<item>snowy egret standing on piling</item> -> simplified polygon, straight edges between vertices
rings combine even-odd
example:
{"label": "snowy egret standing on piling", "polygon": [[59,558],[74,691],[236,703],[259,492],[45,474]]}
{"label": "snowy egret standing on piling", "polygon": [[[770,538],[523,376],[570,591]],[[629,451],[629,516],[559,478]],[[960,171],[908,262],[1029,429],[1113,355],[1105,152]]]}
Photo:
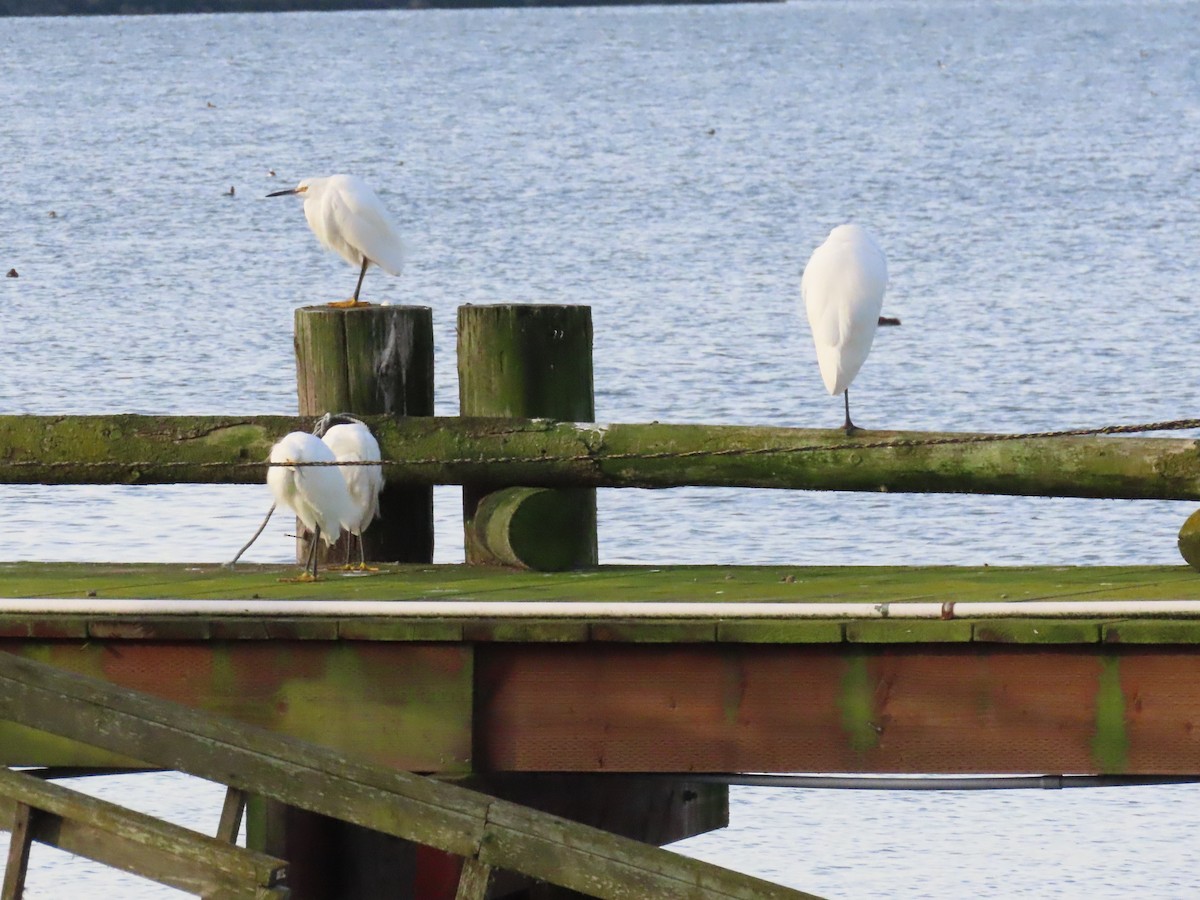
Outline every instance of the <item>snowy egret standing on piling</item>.
{"label": "snowy egret standing on piling", "polygon": [[831,395],[844,394],[845,420],[843,427],[848,435],[857,430],[850,418],[848,388],[868,355],[877,329],[887,278],[886,257],[867,229],[848,223],[834,228],[825,241],[813,253],[803,273],[801,293],[812,332],[823,382]]}
{"label": "snowy egret standing on piling", "polygon": [[[339,466],[357,515],[346,528],[358,538],[360,560],[359,569],[366,570],[362,533],[379,514],[379,495],[384,485],[382,467],[365,465]],[[361,422],[352,421],[348,423],[331,426],[322,436],[322,440],[331,450],[338,462],[368,462],[382,460],[378,443],[367,426]],[[348,569],[350,549],[348,542],[346,563]]]}
{"label": "snowy egret standing on piling", "polygon": [[303,179],[295,188],[269,193],[267,197],[295,194],[304,197],[303,210],[310,228],[323,246],[337,253],[353,265],[361,266],[355,291],[351,300],[329,303],[336,307],[353,307],[369,305],[358,300],[367,267],[373,264],[394,276],[400,275],[407,257],[407,249],[392,218],[375,192],[358,177],[338,173],[332,176]]}
{"label": "snowy egret standing on piling", "polygon": [[[350,530],[357,521],[358,513],[340,471],[334,466],[305,466],[271,465],[268,471],[267,482],[276,502],[292,509],[303,524],[313,534],[302,580],[317,580],[317,541],[323,539],[328,547],[337,541],[343,529]],[[269,459],[273,463],[337,462],[334,452],[319,438],[305,432],[291,432],[272,447]]]}

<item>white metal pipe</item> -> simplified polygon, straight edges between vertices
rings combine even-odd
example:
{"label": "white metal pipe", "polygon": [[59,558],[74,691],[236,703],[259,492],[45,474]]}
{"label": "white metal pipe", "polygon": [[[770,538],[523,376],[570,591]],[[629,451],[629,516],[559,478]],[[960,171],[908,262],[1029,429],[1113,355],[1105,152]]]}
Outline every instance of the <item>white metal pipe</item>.
{"label": "white metal pipe", "polygon": [[350,600],[261,600],[16,598],[0,600],[0,615],[257,617],[494,618],[581,619],[588,620],[639,619],[745,620],[874,619],[925,620],[999,618],[1200,618],[1200,600],[932,602],[664,602],[489,601],[467,600],[364,601]]}

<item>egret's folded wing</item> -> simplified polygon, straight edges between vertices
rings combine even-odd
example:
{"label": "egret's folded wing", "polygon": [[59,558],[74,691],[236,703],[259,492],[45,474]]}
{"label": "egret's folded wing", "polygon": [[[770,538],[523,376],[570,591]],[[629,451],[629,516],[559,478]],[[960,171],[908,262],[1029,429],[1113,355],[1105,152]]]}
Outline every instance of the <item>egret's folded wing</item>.
{"label": "egret's folded wing", "polygon": [[347,241],[354,246],[372,262],[392,275],[399,275],[407,260],[407,248],[390,216],[376,196],[372,193],[347,187],[330,195],[331,211]]}

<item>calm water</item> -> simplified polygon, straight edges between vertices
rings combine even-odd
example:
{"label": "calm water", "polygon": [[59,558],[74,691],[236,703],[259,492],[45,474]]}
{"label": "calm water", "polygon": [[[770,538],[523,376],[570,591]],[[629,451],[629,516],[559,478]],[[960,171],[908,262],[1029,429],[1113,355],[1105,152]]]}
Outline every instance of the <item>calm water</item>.
{"label": "calm water", "polygon": [[[311,174],[354,171],[376,186],[416,246],[403,278],[368,275],[365,297],[432,306],[438,342],[438,412],[455,413],[454,320],[459,303],[561,302],[593,305],[598,418],[615,421],[702,421],[824,426],[840,423],[840,403],[823,393],[807,329],[794,314],[802,265],[831,227],[849,219],[871,225],[889,254],[891,281],[884,311],[905,324],[882,332],[855,386],[856,421],[868,428],[1035,430],[1195,416],[1197,379],[1200,92],[1199,4],[892,2],[719,7],[0,20],[0,272],[15,266],[21,277],[0,280],[0,412],[286,413],[296,410],[290,336],[293,307],[348,296],[356,273],[313,241],[296,201],[261,197]],[[1197,790],[1177,788],[1043,794],[879,795],[737,790],[732,829],[688,843],[693,853],[832,897],[1183,897],[1195,883]],[[851,563],[1176,563],[1175,537],[1189,504],[684,490],[601,494],[603,561]],[[221,560],[252,532],[269,502],[264,488],[0,488],[0,560]],[[173,775],[94,788],[211,830],[220,796]],[[105,897],[176,896],[40,851],[29,896],[60,897],[64,876]],[[455,490],[438,490],[438,560],[461,558]],[[257,544],[250,559],[285,560],[292,550],[281,524]]]}

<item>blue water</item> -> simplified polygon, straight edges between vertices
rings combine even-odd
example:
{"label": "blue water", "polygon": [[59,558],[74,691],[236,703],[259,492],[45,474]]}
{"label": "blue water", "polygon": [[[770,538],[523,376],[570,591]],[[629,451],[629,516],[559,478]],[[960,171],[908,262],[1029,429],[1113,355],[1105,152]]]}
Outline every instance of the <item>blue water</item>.
{"label": "blue water", "polygon": [[[706,421],[831,427],[841,421],[840,401],[823,393],[808,332],[795,310],[804,261],[833,225],[856,220],[871,227],[888,253],[891,279],[883,310],[904,324],[882,332],[852,391],[856,422],[867,428],[1036,430],[1195,416],[1197,379],[1200,92],[1197,3],[853,1],[769,5],[0,20],[0,269],[21,275],[0,281],[0,412],[289,413],[296,409],[290,334],[294,307],[348,296],[357,273],[315,243],[293,198],[261,198],[308,175],[353,171],[376,187],[415,246],[403,277],[368,274],[365,298],[434,308],[439,414],[455,413],[454,322],[459,303],[589,303],[595,316],[596,410],[601,421]],[[1190,839],[1197,792],[1165,788],[1059,794],[881,795],[735,790],[733,828],[688,843],[689,852],[835,898],[1187,896],[1200,858]],[[1177,503],[694,490],[600,494],[602,561],[850,563],[1176,563],[1175,532],[1193,508]],[[58,488],[0,486],[0,560],[223,560],[241,546],[270,504],[264,488]],[[29,896],[60,897],[64,876],[97,896],[176,896],[45,852],[35,868]],[[166,777],[108,787],[126,802],[166,804],[181,820],[212,829],[220,802],[187,780]],[[437,559],[461,559],[456,489],[438,490]],[[285,560],[292,547],[281,524],[260,539],[249,559]]]}

